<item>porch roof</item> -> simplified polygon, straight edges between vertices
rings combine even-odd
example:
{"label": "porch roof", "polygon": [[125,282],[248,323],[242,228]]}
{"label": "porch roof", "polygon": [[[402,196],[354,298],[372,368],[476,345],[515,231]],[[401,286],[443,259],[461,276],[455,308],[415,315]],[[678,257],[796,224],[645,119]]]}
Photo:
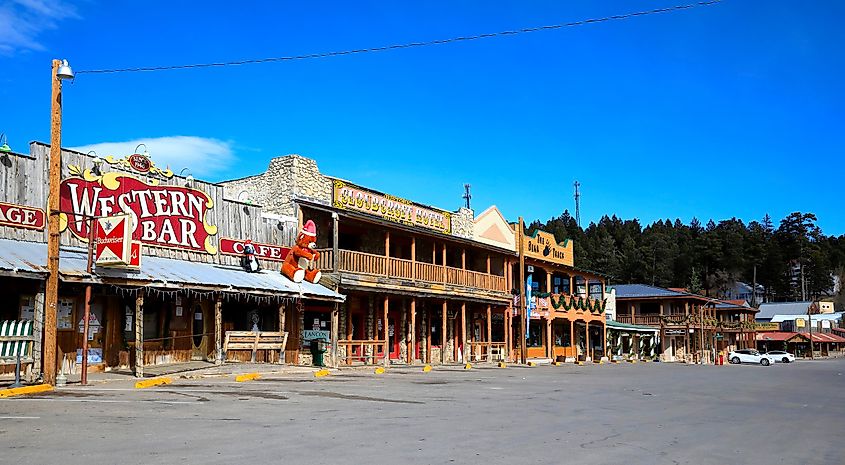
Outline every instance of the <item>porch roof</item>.
{"label": "porch roof", "polygon": [[619,322],[614,320],[608,320],[606,323],[606,329],[612,329],[637,332],[643,332],[658,333],[660,329],[652,327],[637,325]]}
{"label": "porch roof", "polygon": [[[137,271],[114,268],[101,267],[92,274],[87,273],[87,250],[79,248],[62,248],[60,254],[60,275],[64,281],[87,282],[101,284],[124,284],[168,289],[189,288],[228,292],[278,294],[341,302],[346,298],[342,295],[321,285],[306,282],[294,283],[276,271],[265,270],[255,273],[247,273],[238,267],[209,263],[201,263],[143,255],[141,269]],[[0,239],[0,271],[20,273],[43,279],[49,274],[46,267],[47,245],[42,243]]]}

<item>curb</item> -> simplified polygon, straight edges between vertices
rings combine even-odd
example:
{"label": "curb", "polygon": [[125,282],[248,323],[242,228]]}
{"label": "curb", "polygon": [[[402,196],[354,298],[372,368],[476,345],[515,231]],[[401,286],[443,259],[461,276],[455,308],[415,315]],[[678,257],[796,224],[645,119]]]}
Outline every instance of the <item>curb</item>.
{"label": "curb", "polygon": [[256,380],[260,378],[260,374],[258,373],[247,373],[245,374],[238,375],[234,378],[236,382],[243,382]]}
{"label": "curb", "polygon": [[162,377],[160,378],[153,378],[148,380],[144,380],[136,382],[134,386],[137,389],[142,389],[161,385],[170,384],[172,383],[172,379],[169,377]]}
{"label": "curb", "polygon": [[53,391],[53,386],[49,384],[38,384],[40,385],[26,386],[15,388],[4,389],[0,389],[0,398],[5,398],[22,395]]}

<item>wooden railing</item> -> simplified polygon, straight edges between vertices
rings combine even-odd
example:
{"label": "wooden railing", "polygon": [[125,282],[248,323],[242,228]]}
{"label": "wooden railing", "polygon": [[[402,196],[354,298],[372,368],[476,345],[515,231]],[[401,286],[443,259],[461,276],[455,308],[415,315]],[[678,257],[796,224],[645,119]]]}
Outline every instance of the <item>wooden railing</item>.
{"label": "wooden railing", "polygon": [[[435,283],[444,283],[464,287],[503,292],[508,292],[505,277],[440,265],[372,254],[343,250],[338,250],[338,271],[352,272]],[[329,271],[333,269],[333,251],[329,249],[319,250],[320,254],[317,264],[322,270]]]}
{"label": "wooden railing", "polygon": [[[468,354],[468,361],[500,361],[504,360],[506,345],[504,342],[468,342],[469,353]],[[488,346],[490,348],[490,352],[488,355]]]}
{"label": "wooden railing", "polygon": [[[338,340],[338,347],[346,347],[346,360],[348,365],[354,360],[361,361],[367,363],[377,364],[380,358],[383,362],[386,356],[390,356],[388,352],[384,350],[387,344],[385,340]],[[367,352],[365,349],[369,349],[369,356]],[[354,349],[358,349],[356,354],[353,349]]]}
{"label": "wooden railing", "polygon": [[621,323],[623,323],[652,326],[660,326],[662,322],[669,325],[682,325],[685,321],[685,315],[681,314],[663,315],[650,314],[648,315],[634,315],[633,317],[629,314],[617,314],[615,319]]}

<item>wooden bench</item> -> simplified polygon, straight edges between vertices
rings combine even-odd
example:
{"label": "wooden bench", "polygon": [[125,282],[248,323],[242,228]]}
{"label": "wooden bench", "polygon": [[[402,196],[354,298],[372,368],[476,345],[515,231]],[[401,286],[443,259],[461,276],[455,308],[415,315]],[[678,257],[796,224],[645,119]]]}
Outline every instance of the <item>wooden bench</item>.
{"label": "wooden bench", "polygon": [[20,365],[26,363],[33,363],[32,351],[34,343],[33,326],[33,320],[27,320],[15,321],[8,320],[0,322],[0,365],[6,365],[13,364],[17,365],[15,371],[15,383],[12,387],[20,386]]}
{"label": "wooden bench", "polygon": [[231,350],[249,350],[252,352],[251,359],[252,364],[256,361],[256,355],[258,350],[279,350],[279,364],[284,364],[284,352],[288,335],[288,332],[279,332],[227,331],[225,334],[225,339],[223,349],[225,353]]}

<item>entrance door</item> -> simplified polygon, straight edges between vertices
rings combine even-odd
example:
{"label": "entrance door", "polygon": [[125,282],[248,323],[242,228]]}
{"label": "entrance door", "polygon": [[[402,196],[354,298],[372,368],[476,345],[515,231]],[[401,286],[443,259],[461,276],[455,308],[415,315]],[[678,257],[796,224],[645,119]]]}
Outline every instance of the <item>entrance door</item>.
{"label": "entrance door", "polygon": [[[352,340],[363,340],[367,339],[364,332],[365,328],[364,323],[364,314],[360,313],[351,313],[351,318],[350,316]],[[361,346],[357,345],[352,345],[351,350],[352,358],[358,361],[363,361],[363,355],[361,352]]]}
{"label": "entrance door", "polygon": [[202,305],[198,303],[193,306],[192,315],[192,360],[205,360],[207,355],[208,339],[205,328],[205,318]]}
{"label": "entrance door", "polygon": [[399,342],[400,338],[400,328],[398,315],[394,314],[392,315],[388,314],[388,345],[390,348],[390,353],[389,355],[390,359],[399,359],[400,355],[400,346]]}

